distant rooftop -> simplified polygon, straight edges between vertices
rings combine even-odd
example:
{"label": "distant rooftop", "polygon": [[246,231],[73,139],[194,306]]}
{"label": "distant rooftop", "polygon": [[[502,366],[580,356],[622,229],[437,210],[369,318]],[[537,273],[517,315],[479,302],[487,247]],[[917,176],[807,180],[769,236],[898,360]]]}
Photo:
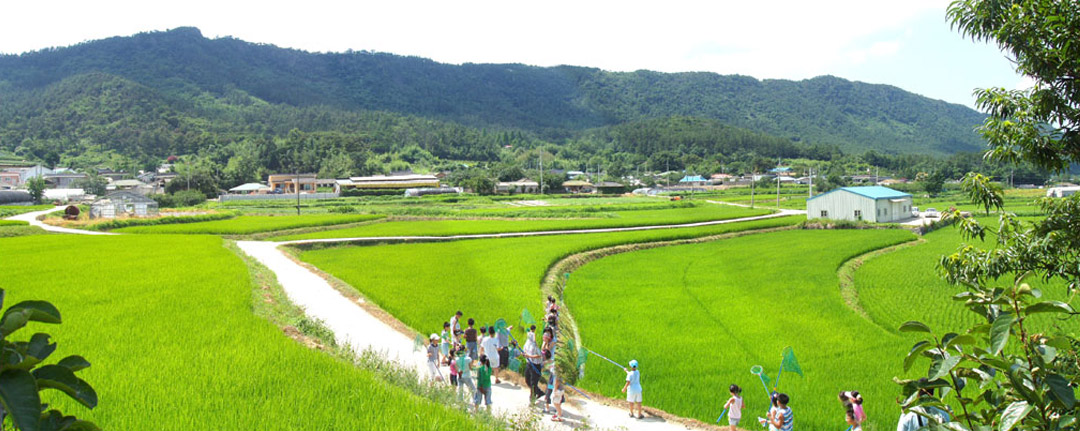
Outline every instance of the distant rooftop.
{"label": "distant rooftop", "polygon": [[860,186],[856,187],[842,187],[820,195],[815,196],[809,199],[814,199],[839,190],[843,190],[876,200],[879,199],[890,199],[911,197],[910,194],[895,190],[887,187],[879,186]]}

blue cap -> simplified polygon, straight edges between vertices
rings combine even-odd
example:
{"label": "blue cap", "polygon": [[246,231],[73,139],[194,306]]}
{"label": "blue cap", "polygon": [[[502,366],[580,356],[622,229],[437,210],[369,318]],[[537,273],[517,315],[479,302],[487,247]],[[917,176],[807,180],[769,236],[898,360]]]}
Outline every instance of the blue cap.
{"label": "blue cap", "polygon": [[634,368],[638,367],[638,363],[636,360],[632,360],[629,362],[629,366],[633,368]]}

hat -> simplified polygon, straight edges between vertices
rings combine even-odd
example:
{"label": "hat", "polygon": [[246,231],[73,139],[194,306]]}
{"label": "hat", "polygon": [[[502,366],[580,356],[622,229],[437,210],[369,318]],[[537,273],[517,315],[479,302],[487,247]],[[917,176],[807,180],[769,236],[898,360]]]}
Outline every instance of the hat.
{"label": "hat", "polygon": [[436,340],[440,338],[439,337],[437,334],[432,333],[430,336],[431,341],[432,340]]}
{"label": "hat", "polygon": [[636,360],[632,360],[629,362],[629,366],[633,368],[639,367],[638,366],[638,361]]}

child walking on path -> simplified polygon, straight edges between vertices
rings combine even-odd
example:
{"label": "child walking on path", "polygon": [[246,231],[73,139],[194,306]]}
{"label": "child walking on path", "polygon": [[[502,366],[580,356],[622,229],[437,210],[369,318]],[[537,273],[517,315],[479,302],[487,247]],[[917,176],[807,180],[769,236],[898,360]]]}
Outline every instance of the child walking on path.
{"label": "child walking on path", "polygon": [[741,419],[741,411],[743,407],[743,400],[741,396],[741,388],[735,384],[731,384],[729,388],[731,398],[725,403],[724,407],[728,412],[728,418],[730,429],[730,431],[735,431]]}
{"label": "child walking on path", "polygon": [[[640,374],[637,368],[639,363],[635,360],[629,362],[630,369],[623,369],[627,374],[626,382],[622,391],[627,394],[627,400],[630,404],[630,417],[640,419],[644,419],[642,408],[642,387],[640,381]],[[635,406],[637,409],[637,416],[634,415]]]}
{"label": "child walking on path", "polygon": [[492,400],[492,381],[491,383],[492,369],[487,355],[480,358],[480,365],[477,369],[477,380],[476,391],[474,397],[474,405],[478,409],[482,398],[489,412],[491,410]]}
{"label": "child walking on path", "polygon": [[438,370],[439,352],[438,342],[439,338],[437,334],[430,334],[430,342],[427,348],[427,363],[432,380],[438,381],[442,381],[442,378]]}

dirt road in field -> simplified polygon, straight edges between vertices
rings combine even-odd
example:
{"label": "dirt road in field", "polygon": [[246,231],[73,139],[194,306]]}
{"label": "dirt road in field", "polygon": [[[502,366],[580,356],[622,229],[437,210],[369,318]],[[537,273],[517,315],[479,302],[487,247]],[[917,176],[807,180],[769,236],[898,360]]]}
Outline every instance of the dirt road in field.
{"label": "dirt road in field", "polygon": [[[291,301],[312,317],[323,320],[326,326],[332,330],[338,343],[349,347],[357,353],[370,349],[381,353],[389,359],[417,369],[423,375],[429,375],[424,352],[413,352],[413,340],[370,314],[364,309],[337,291],[325,280],[287,257],[278,249],[279,243],[252,241],[241,241],[236,244],[246,253],[273,271]],[[580,427],[584,422],[595,428],[661,431],[686,430],[686,426],[654,417],[638,420],[629,418],[627,411],[587,400],[567,389],[567,398],[575,399],[577,406],[564,405],[565,423],[550,422],[550,416],[541,416],[540,420],[549,431]],[[525,388],[504,382],[493,386],[492,396],[493,406],[498,413],[512,415],[530,411],[539,414],[539,408],[528,404],[528,393]],[[441,371],[445,377],[450,371],[444,366]]]}
{"label": "dirt road in field", "polygon": [[90,231],[86,230],[65,228],[46,224],[36,219],[43,215],[64,210],[67,206],[57,206],[56,208],[22,214],[6,218],[9,220],[26,221],[32,226],[36,226],[50,232],[75,234],[96,235],[116,235],[115,233]]}

